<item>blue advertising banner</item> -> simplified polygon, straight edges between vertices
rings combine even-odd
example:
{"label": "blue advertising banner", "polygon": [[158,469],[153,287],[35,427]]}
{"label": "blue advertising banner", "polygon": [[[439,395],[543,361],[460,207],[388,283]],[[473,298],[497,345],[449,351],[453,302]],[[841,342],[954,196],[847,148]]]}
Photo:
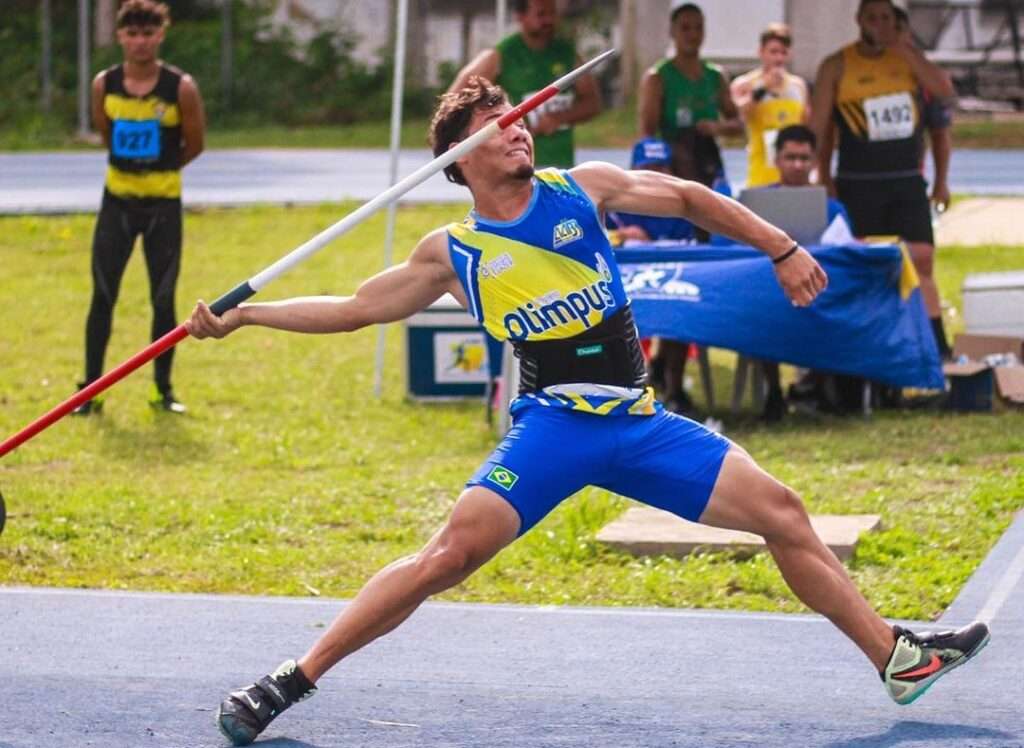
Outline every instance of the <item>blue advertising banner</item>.
{"label": "blue advertising banner", "polygon": [[735,350],[751,357],[793,364],[821,371],[863,376],[892,386],[937,389],[945,387],[939,354],[921,296],[917,275],[904,249],[893,245],[850,245],[809,248],[829,277],[829,286],[809,308],[797,308],[787,300],[775,278],[773,266],[766,256],[748,247],[665,246],[652,244],[615,251],[640,333]]}

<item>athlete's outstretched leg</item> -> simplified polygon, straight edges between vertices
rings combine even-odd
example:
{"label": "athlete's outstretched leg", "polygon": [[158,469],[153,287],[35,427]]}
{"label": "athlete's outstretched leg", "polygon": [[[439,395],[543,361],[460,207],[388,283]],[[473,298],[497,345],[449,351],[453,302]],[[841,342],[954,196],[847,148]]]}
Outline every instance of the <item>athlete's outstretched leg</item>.
{"label": "athlete's outstretched leg", "polygon": [[375,575],[343,610],[328,629],[298,663],[309,678],[314,681],[340,660],[396,627],[428,597],[460,583],[516,538],[519,528],[519,516],[507,501],[490,490],[477,486],[465,491],[459,499],[447,524],[416,554],[393,562]]}
{"label": "athlete's outstretched leg", "polygon": [[861,648],[879,671],[883,668],[893,646],[894,639],[891,627],[874,611],[853,584],[841,563],[814,532],[801,500],[793,491],[768,474],[743,450],[734,446],[726,456],[710,499],[700,519],[703,524],[755,533],[763,537],[787,583],[797,597],[809,607],[829,618]]}
{"label": "athlete's outstretched leg", "polygon": [[756,533],[763,537],[789,587],[807,606],[827,617],[861,648],[879,672],[892,698],[905,705],[923,694],[937,678],[973,657],[988,642],[988,630],[984,623],[974,623],[955,632],[920,635],[887,624],[870,606],[854,585],[840,562],[814,532],[803,504],[796,493],[766,473],[741,449],[734,446],[726,455],[711,497],[700,519],[704,524]]}
{"label": "athlete's outstretched leg", "polygon": [[250,744],[278,713],[315,690],[314,683],[331,667],[345,657],[398,626],[428,597],[460,583],[517,537],[520,526],[519,515],[506,500],[486,488],[475,486],[464,491],[446,525],[416,554],[393,562],[370,579],[313,646],[297,663],[290,661],[250,686],[232,693],[220,706],[218,724],[225,735],[237,745]]}

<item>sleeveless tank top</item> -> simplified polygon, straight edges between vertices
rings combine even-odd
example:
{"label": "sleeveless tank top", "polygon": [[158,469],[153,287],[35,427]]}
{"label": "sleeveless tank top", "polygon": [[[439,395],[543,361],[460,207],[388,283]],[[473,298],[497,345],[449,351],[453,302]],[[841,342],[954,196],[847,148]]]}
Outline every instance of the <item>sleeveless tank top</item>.
{"label": "sleeveless tank top", "polygon": [[[522,215],[513,221],[501,222],[486,219],[473,212],[462,222],[447,226],[450,259],[467,296],[469,313],[497,340],[539,342],[586,336],[586,332],[625,308],[628,302],[608,238],[594,203],[566,170],[546,169],[535,172],[531,201]],[[656,408],[651,388],[572,383],[554,386],[516,398],[510,412],[532,405],[562,407],[603,415],[652,415]]]}
{"label": "sleeveless tank top", "polygon": [[182,150],[181,135],[181,117],[178,101],[179,84],[183,73],[175,67],[161,63],[157,82],[149,93],[138,97],[125,90],[123,65],[112,66],[105,72],[103,107],[111,125],[106,188],[114,195],[127,198],[179,198],[181,193],[180,163]]}

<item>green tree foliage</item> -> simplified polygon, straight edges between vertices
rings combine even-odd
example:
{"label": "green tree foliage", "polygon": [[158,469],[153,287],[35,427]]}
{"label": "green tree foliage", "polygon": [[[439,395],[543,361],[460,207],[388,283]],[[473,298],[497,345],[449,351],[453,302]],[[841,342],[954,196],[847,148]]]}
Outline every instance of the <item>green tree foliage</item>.
{"label": "green tree foliage", "polygon": [[[322,30],[307,43],[301,45],[287,29],[273,28],[269,22],[273,6],[270,1],[235,2],[233,10],[233,85],[230,97],[226,96],[221,78],[221,31],[219,6],[211,0],[171,2],[173,19],[160,55],[191,74],[201,87],[211,127],[272,124],[287,125],[333,124],[385,118],[390,112],[392,64],[390,53],[380,55],[382,62],[369,65],[353,56],[357,38],[347,30]],[[50,115],[41,112],[41,52],[39,0],[4,0],[4,17],[0,27],[0,129],[15,128],[28,134],[35,130],[72,130],[76,121],[77,53],[77,0],[52,0],[53,98]],[[121,50],[116,44],[92,51],[90,76],[121,60]],[[405,111],[411,116],[428,114],[435,91],[406,92]]]}

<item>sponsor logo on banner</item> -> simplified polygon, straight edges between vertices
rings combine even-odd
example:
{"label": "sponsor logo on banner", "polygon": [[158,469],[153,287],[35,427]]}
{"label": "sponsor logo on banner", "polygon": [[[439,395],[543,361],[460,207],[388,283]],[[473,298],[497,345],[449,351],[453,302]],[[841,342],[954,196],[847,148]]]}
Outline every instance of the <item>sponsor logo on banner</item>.
{"label": "sponsor logo on banner", "polygon": [[486,345],[483,333],[471,332],[435,332],[434,337],[434,379],[438,384],[487,383],[489,374]]}
{"label": "sponsor logo on banner", "polygon": [[636,298],[671,298],[685,301],[698,302],[702,300],[700,286],[683,279],[684,267],[683,263],[661,263],[638,267],[620,267],[625,292],[630,296]]}

